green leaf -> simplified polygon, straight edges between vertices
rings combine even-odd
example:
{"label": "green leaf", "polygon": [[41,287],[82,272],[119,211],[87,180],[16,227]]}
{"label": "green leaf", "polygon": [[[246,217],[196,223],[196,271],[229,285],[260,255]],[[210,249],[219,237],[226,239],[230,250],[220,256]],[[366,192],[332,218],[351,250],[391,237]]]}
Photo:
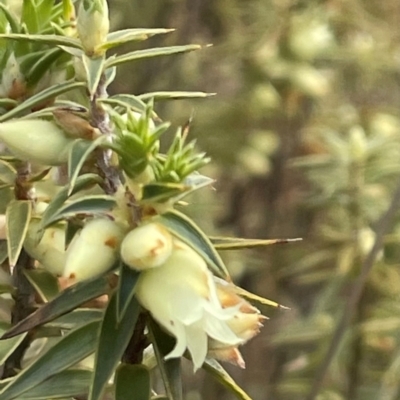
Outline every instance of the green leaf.
{"label": "green leaf", "polygon": [[16,16],[11,13],[6,5],[1,2],[0,3],[0,8],[1,10],[4,14],[10,26],[12,33],[18,33],[19,31],[20,22],[19,21],[16,17]]}
{"label": "green leaf", "polygon": [[209,239],[195,223],[189,218],[189,217],[175,210],[174,211],[170,211],[154,218],[154,220],[158,220],[162,224],[174,235],[191,247],[204,258],[214,273],[224,279],[229,281],[231,280],[228,272],[222,260]]}
{"label": "green leaf", "polygon": [[133,95],[129,95],[126,94],[122,95],[116,95],[109,98],[101,99],[99,99],[99,101],[106,104],[110,104],[112,106],[120,106],[124,108],[130,108],[138,112],[145,112],[146,108],[146,103],[145,103],[137,97]]}
{"label": "green leaf", "polygon": [[8,205],[6,211],[6,225],[8,249],[9,266],[15,266],[21,251],[24,242],[32,212],[32,203],[29,201],[12,200]]}
{"label": "green leaf", "polygon": [[102,276],[89,280],[80,282],[66,289],[62,292],[53,300],[43,305],[34,312],[14,326],[3,335],[0,339],[6,339],[35,328],[36,327],[52,321],[78,307],[83,304],[104,294],[109,290],[109,285],[106,277]]}
{"label": "green leaf", "polygon": [[108,140],[107,135],[103,135],[93,141],[89,141],[81,139],[76,140],[71,147],[69,155],[68,164],[68,168],[69,186],[68,195],[70,196],[74,189],[74,186],[82,167],[90,155],[94,150],[97,147]]}
{"label": "green leaf", "polygon": [[252,400],[252,398],[240,388],[234,380],[217,361],[209,359],[204,363],[202,368],[205,370],[224,386],[233,394],[240,400]]}
{"label": "green leaf", "polygon": [[82,49],[82,47],[79,40],[71,38],[66,36],[54,35],[28,34],[17,34],[13,33],[11,34],[0,34],[0,40],[5,39],[26,42],[31,42],[55,46],[59,45],[60,46],[72,47],[73,48]]}
{"label": "green leaf", "polygon": [[94,58],[89,57],[84,54],[83,53],[82,60],[86,72],[87,80],[87,84],[91,99],[96,92],[99,83],[104,70],[105,62],[105,56],[98,57]]}
{"label": "green leaf", "polygon": [[5,183],[12,184],[16,183],[15,182],[17,172],[15,168],[11,164],[6,161],[2,160],[0,160],[0,180]]}
{"label": "green leaf", "polygon": [[117,368],[115,380],[115,400],[149,400],[151,395],[150,378],[149,370],[144,365],[136,365],[122,364]]}
{"label": "green leaf", "polygon": [[106,68],[109,68],[113,66],[117,66],[121,64],[142,59],[161,56],[168,55],[191,52],[191,51],[198,50],[203,47],[199,45],[184,45],[182,46],[176,46],[156,48],[147,49],[130,52],[120,56],[118,56],[113,59],[109,59],[106,63]]}
{"label": "green leaf", "polygon": [[37,293],[41,298],[44,302],[48,302],[58,296],[59,290],[58,281],[56,277],[49,272],[43,269],[34,269],[32,270],[24,270],[25,275]]}
{"label": "green leaf", "polygon": [[157,360],[159,369],[164,383],[166,393],[169,400],[182,400],[183,398],[181,371],[181,358],[176,358],[168,360],[164,360],[165,355],[166,355],[173,350],[175,344],[175,340],[170,336],[160,329],[158,325],[154,321],[150,319],[148,324],[149,334]]}
{"label": "green leaf", "polygon": [[142,41],[147,39],[155,35],[168,33],[174,31],[174,29],[165,29],[161,28],[151,29],[133,28],[135,29],[126,29],[112,32],[107,35],[107,39],[105,43],[98,48],[100,49],[107,50],[121,45],[129,42],[136,41]]}
{"label": "green leaf", "polygon": [[289,308],[278,303],[268,299],[262,297],[247,291],[237,286],[235,286],[235,292],[239,295],[243,297],[251,302],[255,302],[260,304],[262,305],[271,306],[277,308],[287,309]]}
{"label": "green leaf", "polygon": [[205,98],[215,96],[215,93],[196,92],[174,91],[161,91],[157,92],[151,92],[136,96],[141,100],[146,101],[152,99],[155,101],[174,100],[188,99],[201,98]]}
{"label": "green leaf", "polygon": [[27,75],[27,80],[28,86],[32,87],[37,84],[54,63],[57,60],[63,55],[63,50],[55,48],[49,51],[38,60],[30,69]]}
{"label": "green leaf", "polygon": [[77,397],[88,392],[92,376],[92,372],[88,370],[70,369],[71,370],[66,370],[54,375],[35,387],[29,390],[29,392],[18,397],[19,400],[46,400],[51,399]]}
{"label": "green leaf", "polygon": [[77,329],[65,336],[39,358],[37,359],[12,380],[7,386],[0,391],[0,400],[11,400],[19,397],[50,377],[74,365],[88,356],[95,350],[98,336],[98,332],[100,323],[95,321]]}
{"label": "green leaf", "polygon": [[290,239],[271,239],[267,240],[253,239],[246,239],[226,237],[209,237],[214,246],[218,250],[234,250],[249,249],[277,244],[284,244],[302,240],[298,238]]}
{"label": "green leaf", "polygon": [[140,274],[139,272],[132,269],[122,263],[120,269],[119,280],[118,284],[117,297],[117,320],[121,321],[126,312],[127,308],[131,302],[135,292],[135,287]]}
{"label": "green leaf", "polygon": [[121,321],[118,323],[117,312],[117,297],[115,292],[110,300],[105,313],[101,328],[99,341],[96,352],[93,380],[89,396],[89,400],[100,400],[103,393],[105,386],[118,364],[126,348],[133,333],[136,322],[140,311],[140,307],[135,297],[132,298]]}
{"label": "green leaf", "polygon": [[1,116],[0,117],[0,122],[3,122],[15,117],[27,111],[29,111],[34,107],[58,96],[66,92],[79,88],[85,87],[85,83],[81,82],[70,82],[66,82],[54,85],[48,88],[41,91],[35,95],[29,98],[11,110]]}
{"label": "green leaf", "polygon": [[41,223],[41,228],[43,229],[49,225],[50,225],[49,221],[52,220],[64,203],[66,202],[70,195],[72,195],[96,183],[101,182],[101,178],[94,174],[87,174],[79,176],[76,180],[74,187],[71,193],[69,195],[69,187],[64,187],[61,191],[56,194],[49,204],[42,216]]}
{"label": "green leaf", "polygon": [[54,320],[46,324],[45,327],[52,328],[56,328],[65,330],[69,330],[74,329],[90,322],[96,321],[100,321],[103,317],[104,311],[100,309],[88,308],[79,308]]}
{"label": "green leaf", "polygon": [[[13,337],[0,342],[0,365],[3,365],[7,359],[14,351],[26,337],[26,333]],[[0,333],[4,333],[4,329],[0,329]]]}
{"label": "green leaf", "polygon": [[191,189],[191,187],[183,184],[177,183],[169,183],[157,182],[148,184],[143,187],[143,194],[141,202],[145,203],[152,202],[164,202],[170,199],[181,195],[187,191]]}
{"label": "green leaf", "polygon": [[39,28],[38,15],[36,8],[36,6],[33,1],[34,0],[23,0],[22,14],[21,18],[21,22],[25,24],[27,26],[29,33],[34,33],[38,32]]}
{"label": "green leaf", "polygon": [[78,214],[95,214],[102,213],[108,211],[114,207],[116,202],[115,197],[107,195],[87,195],[89,196],[82,197],[68,203],[62,207],[47,221],[45,226],[42,219],[42,227],[45,228],[50,225],[58,221],[76,216]]}

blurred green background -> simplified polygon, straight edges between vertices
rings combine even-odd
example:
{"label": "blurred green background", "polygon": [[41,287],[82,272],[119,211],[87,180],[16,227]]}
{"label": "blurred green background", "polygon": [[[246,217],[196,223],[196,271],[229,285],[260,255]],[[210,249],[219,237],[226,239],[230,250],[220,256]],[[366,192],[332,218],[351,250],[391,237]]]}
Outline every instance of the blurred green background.
{"label": "blurred green background", "polygon": [[[213,164],[202,172],[217,178],[216,191],[204,190],[193,200],[188,210],[209,233],[255,238],[288,238],[303,237],[303,241],[245,253],[232,252],[223,254],[237,282],[246,288],[288,306],[290,310],[263,309],[270,317],[260,335],[242,349],[248,369],[228,368],[241,385],[257,400],[288,400],[307,399],[324,362],[330,364],[317,400],[400,400],[400,215],[391,221],[391,227],[366,281],[352,319],[339,338],[337,352],[327,361],[327,351],[339,321],[345,311],[364,262],[375,240],[376,223],[389,206],[400,175],[400,40],[400,1],[390,0],[109,0],[113,27],[175,27],[177,32],[151,39],[154,46],[195,43],[214,46],[187,55],[143,61],[120,69],[111,91],[139,94],[149,91],[172,90],[197,90],[218,93],[213,98],[157,104],[159,115],[179,126],[194,116],[191,136],[198,138],[198,147],[212,155]],[[223,400],[232,398],[223,389],[187,368],[186,400]]]}

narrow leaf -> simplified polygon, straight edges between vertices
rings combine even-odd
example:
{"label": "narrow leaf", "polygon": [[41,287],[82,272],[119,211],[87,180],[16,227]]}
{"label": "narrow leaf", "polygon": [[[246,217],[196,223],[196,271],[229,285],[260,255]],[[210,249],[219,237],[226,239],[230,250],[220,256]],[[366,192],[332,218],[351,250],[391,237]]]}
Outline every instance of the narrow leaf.
{"label": "narrow leaf", "polygon": [[299,238],[287,239],[271,239],[267,240],[253,239],[244,239],[225,237],[209,237],[214,246],[218,250],[234,250],[249,249],[266,246],[278,244],[284,244],[292,242],[300,241],[303,240]]}
{"label": "narrow leaf", "polygon": [[203,47],[199,45],[184,45],[182,46],[176,46],[156,48],[147,49],[143,50],[139,50],[127,53],[123,55],[115,57],[114,59],[109,59],[106,64],[107,68],[125,63],[142,59],[161,56],[168,55],[191,52],[191,51],[198,50]]}
{"label": "narrow leaf", "polygon": [[29,111],[34,107],[47,101],[47,100],[55,98],[57,96],[69,91],[79,88],[85,87],[85,84],[82,82],[66,82],[54,85],[44,90],[29,98],[11,110],[1,116],[0,117],[0,122],[3,122],[20,115],[24,112]]}
{"label": "narrow leaf", "polygon": [[215,96],[215,93],[196,92],[174,91],[161,91],[157,92],[151,92],[136,96],[141,100],[146,101],[152,99],[155,101],[174,100],[188,99],[201,98],[205,98]]}
{"label": "narrow leaf", "polygon": [[144,365],[136,365],[122,364],[117,368],[115,380],[115,400],[149,400],[151,395],[150,378],[149,370]]}
{"label": "narrow leaf", "polygon": [[140,307],[135,297],[132,298],[122,319],[118,323],[117,314],[117,305],[116,307],[117,297],[115,292],[108,304],[101,327],[99,341],[96,352],[94,374],[89,396],[89,400],[100,400],[108,381],[118,364],[128,344],[131,337],[140,311]]}
{"label": "narrow leaf", "polygon": [[109,104],[112,106],[120,106],[124,108],[130,108],[138,112],[144,112],[146,109],[146,103],[145,103],[137,97],[133,95],[116,95],[109,98],[101,99],[98,100],[102,102],[102,103]]}
{"label": "narrow leaf", "polygon": [[74,365],[89,355],[95,350],[100,322],[95,321],[73,331],[64,337],[45,353],[41,357],[37,359],[12,380],[0,393],[0,400],[9,400],[14,399],[27,392],[50,377]]}
{"label": "narrow leaf", "polygon": [[2,2],[0,2],[0,8],[1,10],[4,14],[10,26],[12,33],[18,33],[19,31],[19,29],[20,23],[16,17],[16,16],[11,13],[6,5]]}
{"label": "narrow leaf", "polygon": [[135,292],[135,287],[140,274],[139,272],[132,269],[122,263],[120,269],[117,294],[117,322],[121,321],[127,310],[127,308],[131,302]]}
{"label": "narrow leaf", "polygon": [[76,39],[71,38],[66,36],[54,35],[28,34],[19,34],[11,33],[9,34],[0,34],[0,39],[5,39],[19,41],[25,41],[44,44],[55,46],[57,45],[82,49],[80,42]]}
{"label": "narrow leaf", "polygon": [[205,370],[224,386],[233,394],[240,400],[252,400],[250,396],[241,389],[234,380],[217,361],[209,359],[205,361],[202,368]]}
{"label": "narrow leaf", "polygon": [[29,201],[12,200],[8,205],[6,211],[6,226],[8,249],[9,266],[15,266],[21,251],[24,242],[32,212],[32,203]]}
{"label": "narrow leaf", "polygon": [[31,68],[27,75],[28,85],[31,87],[37,84],[40,80],[50,68],[55,61],[63,55],[63,50],[56,48],[49,51],[38,60]]}
{"label": "narrow leaf", "polygon": [[73,286],[69,287],[62,292],[53,300],[45,304],[38,309],[23,320],[18,323],[5,333],[0,339],[4,339],[12,337],[54,320],[59,317],[73,310],[81,305],[106,293],[109,289],[109,284],[104,275],[91,280],[79,282]]}
{"label": "narrow leaf", "polygon": [[102,213],[111,209],[115,206],[115,199],[113,196],[105,195],[90,195],[74,200],[60,208],[57,213],[52,216],[53,217],[46,221],[46,225],[42,224],[43,228],[44,228],[60,220],[65,219],[76,216],[78,214],[95,214]]}
{"label": "narrow leaf", "polygon": [[58,296],[59,292],[58,280],[55,276],[46,270],[42,269],[34,269],[32,270],[24,270],[24,274],[34,288],[37,293],[44,302],[48,302]]}
{"label": "narrow leaf", "polygon": [[239,295],[249,300],[249,301],[258,303],[264,305],[271,306],[276,308],[289,309],[289,308],[273,301],[259,296],[250,292],[247,291],[237,286],[235,286],[235,292]]}
{"label": "narrow leaf", "polygon": [[157,360],[159,369],[164,383],[166,393],[169,400],[182,400],[183,398],[181,371],[181,362],[180,358],[176,358],[165,361],[164,357],[174,348],[175,340],[170,336],[160,329],[158,325],[154,321],[150,319],[148,324],[149,334]]}
{"label": "narrow leaf", "polygon": [[65,187],[59,192],[54,197],[49,204],[42,216],[41,223],[41,228],[43,229],[50,224],[48,221],[52,219],[57,213],[62,206],[70,196],[96,183],[100,183],[100,178],[94,174],[87,174],[77,177],[75,183],[73,190],[69,195],[69,187]]}
{"label": "narrow leaf", "polygon": [[180,196],[187,191],[191,189],[191,187],[183,184],[177,183],[159,183],[157,182],[148,184],[143,187],[143,195],[141,201],[142,203],[151,202],[157,202],[161,203],[173,198]]}
{"label": "narrow leaf", "polygon": [[70,369],[61,372],[47,379],[43,382],[17,398],[20,400],[45,400],[49,399],[79,397],[88,392],[92,376],[92,372],[88,370]]}
{"label": "narrow leaf", "polygon": [[229,281],[231,280],[228,272],[222,260],[209,239],[195,223],[187,216],[175,210],[163,214],[154,218],[164,225],[173,235],[177,237],[191,247],[203,257],[215,274]]}
{"label": "narrow leaf", "polygon": [[93,97],[96,91],[102,75],[104,69],[105,63],[105,56],[94,58],[89,57],[84,54],[83,53],[82,60],[86,72],[87,80],[87,84],[91,99]]}
{"label": "narrow leaf", "polygon": [[14,351],[20,344],[24,339],[26,337],[26,333],[19,335],[9,339],[0,341],[0,365],[3,365],[7,359]]}
{"label": "narrow leaf", "polygon": [[69,155],[68,166],[69,185],[68,196],[70,196],[73,191],[75,183],[78,177],[82,167],[90,155],[94,150],[97,147],[102,143],[108,140],[107,135],[103,135],[93,141],[89,141],[81,139],[75,141],[71,147]]}
{"label": "narrow leaf", "polygon": [[60,329],[69,330],[74,329],[90,322],[96,321],[100,321],[104,314],[104,310],[100,309],[88,308],[79,308],[54,320],[46,324],[45,326],[51,328],[56,328]]}
{"label": "narrow leaf", "polygon": [[112,32],[107,35],[107,41],[99,48],[106,50],[116,47],[129,42],[136,41],[142,41],[147,39],[150,37],[155,35],[168,33],[174,31],[174,29],[161,29],[163,28],[149,29],[136,28],[132,29],[126,29]]}

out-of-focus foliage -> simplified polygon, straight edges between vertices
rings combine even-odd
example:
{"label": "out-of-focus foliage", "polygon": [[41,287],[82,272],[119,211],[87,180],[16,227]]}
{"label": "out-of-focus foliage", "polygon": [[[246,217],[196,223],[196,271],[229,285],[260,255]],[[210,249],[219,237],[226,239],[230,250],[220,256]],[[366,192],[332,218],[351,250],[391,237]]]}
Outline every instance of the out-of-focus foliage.
{"label": "out-of-focus foliage", "polygon": [[[288,305],[291,309],[270,325],[263,338],[253,343],[254,350],[249,351],[255,359],[238,379],[245,381],[255,399],[304,399],[310,391],[313,380],[323,361],[337,323],[343,313],[360,269],[374,242],[377,221],[389,206],[400,173],[399,16],[400,6],[397,1],[353,0],[297,1],[285,0],[161,1],[149,2],[114,0],[117,9],[112,20],[115,25],[124,26],[128,23],[180,27],[172,40],[183,41],[190,37],[201,43],[215,44],[197,59],[189,57],[153,63],[127,69],[116,79],[115,90],[127,85],[137,94],[157,88],[201,89],[218,93],[218,97],[195,103],[186,101],[164,107],[180,121],[195,111],[194,128],[201,146],[222,163],[217,173],[223,194],[218,195],[220,207],[211,211],[206,203],[198,212],[216,220],[223,231],[250,237],[304,237],[304,242],[262,252],[263,262],[257,261],[250,252],[245,259],[228,254],[233,259],[244,284]],[[319,399],[398,399],[400,394],[399,376],[400,342],[398,333],[400,322],[399,222],[396,218],[372,269],[353,318],[330,365]],[[203,398],[224,397],[209,387],[203,391]],[[172,63],[175,71],[173,76],[164,73]]]}

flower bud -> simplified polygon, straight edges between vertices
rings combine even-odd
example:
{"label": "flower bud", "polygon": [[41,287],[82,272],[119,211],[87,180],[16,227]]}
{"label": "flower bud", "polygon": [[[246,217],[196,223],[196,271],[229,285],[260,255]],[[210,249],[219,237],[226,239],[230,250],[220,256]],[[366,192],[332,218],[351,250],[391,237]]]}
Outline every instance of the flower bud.
{"label": "flower bud", "polygon": [[40,227],[40,219],[34,219],[30,222],[24,244],[25,251],[33,258],[39,262],[47,270],[54,275],[59,276],[63,274],[66,256],[65,247],[65,225],[58,225],[52,226],[46,229],[41,240],[37,244],[38,231]]}
{"label": "flower bud", "polygon": [[14,99],[18,99],[22,97],[26,92],[26,83],[25,78],[20,69],[19,64],[13,52],[9,57],[5,66],[4,70],[2,71],[1,90],[3,96],[9,98]]}
{"label": "flower bud", "polygon": [[4,142],[13,155],[22,160],[36,163],[44,165],[58,165],[67,162],[69,146],[72,144],[73,140],[67,137],[61,129],[55,123],[45,120],[35,119],[14,120],[0,123],[0,141]]}
{"label": "flower bud", "polygon": [[121,246],[121,258],[131,268],[139,270],[143,270],[160,266],[167,261],[171,254],[173,245],[172,237],[165,227],[160,224],[154,223],[148,223],[137,228],[128,233],[124,239]]}
{"label": "flower bud", "polygon": [[97,48],[106,42],[107,35],[109,31],[109,15],[107,1],[105,0],[82,0],[78,11],[77,30],[82,44],[87,55],[91,56],[94,55],[100,55],[101,53]]}
{"label": "flower bud", "polygon": [[115,222],[105,218],[98,218],[87,222],[83,228],[73,239],[67,251],[67,255],[64,273],[64,277],[73,279],[80,281],[99,275],[109,270],[116,261],[118,256],[118,251],[125,231]]}

